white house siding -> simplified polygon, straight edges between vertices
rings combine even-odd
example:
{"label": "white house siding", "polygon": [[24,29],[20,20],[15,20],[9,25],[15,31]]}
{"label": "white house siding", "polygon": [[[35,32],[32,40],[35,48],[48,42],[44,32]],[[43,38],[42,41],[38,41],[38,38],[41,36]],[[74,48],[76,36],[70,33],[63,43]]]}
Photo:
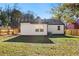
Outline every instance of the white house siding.
{"label": "white house siding", "polygon": [[[47,35],[47,24],[35,24],[25,23],[21,23],[21,35]],[[39,32],[34,31],[37,29],[44,29],[44,31],[42,32],[39,31]]]}
{"label": "white house siding", "polygon": [[[64,34],[64,25],[48,25],[48,32],[51,32],[53,34]],[[60,26],[60,30],[58,30],[58,26]]]}

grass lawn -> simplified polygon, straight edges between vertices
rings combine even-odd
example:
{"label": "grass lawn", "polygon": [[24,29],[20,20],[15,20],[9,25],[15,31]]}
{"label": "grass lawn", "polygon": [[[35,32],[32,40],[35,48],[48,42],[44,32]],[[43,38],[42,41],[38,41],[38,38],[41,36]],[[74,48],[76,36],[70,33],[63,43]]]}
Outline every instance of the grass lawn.
{"label": "grass lawn", "polygon": [[[2,56],[7,56],[8,55],[8,56],[20,56],[21,55],[21,56],[26,56],[26,55],[28,56],[28,55],[31,55],[34,56],[34,55],[37,56],[37,55],[40,55],[43,56],[44,54],[45,56],[47,55],[47,56],[50,55],[50,56],[53,56],[54,55],[54,56],[60,56],[60,55],[62,56],[62,55],[66,55],[66,56],[69,55],[70,56],[70,55],[79,55],[79,38],[78,37],[77,38],[76,37],[53,37],[53,38],[49,38],[49,40],[51,40],[52,42],[55,42],[51,44],[50,43],[32,43],[30,42],[30,43],[29,42],[27,43],[27,42],[23,42],[23,41],[22,42],[19,42],[17,41],[16,43],[15,40],[12,39],[15,39],[16,36],[10,36],[10,37],[9,36],[0,36],[0,55],[2,55]],[[23,39],[27,39],[23,37],[21,39],[23,38]],[[18,41],[20,38],[17,39]],[[14,41],[12,42],[12,40]],[[37,39],[38,40],[38,38]],[[40,41],[39,41],[40,42]]]}

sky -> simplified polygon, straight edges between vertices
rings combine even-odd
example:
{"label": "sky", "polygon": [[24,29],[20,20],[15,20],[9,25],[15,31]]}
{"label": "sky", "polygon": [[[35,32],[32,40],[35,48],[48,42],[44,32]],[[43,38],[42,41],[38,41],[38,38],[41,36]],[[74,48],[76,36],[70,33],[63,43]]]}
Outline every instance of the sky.
{"label": "sky", "polygon": [[[50,16],[52,16],[50,12],[51,8],[54,8],[58,6],[58,4],[56,3],[20,3],[16,4],[16,7],[24,13],[27,13],[27,11],[32,11],[33,12],[35,16],[40,16],[42,18],[46,18],[47,19],[52,17]],[[13,2],[12,4],[10,3],[8,4],[7,2],[7,4],[5,3],[0,3],[0,8],[4,9],[9,5],[9,6],[11,9],[13,5],[14,6]]]}

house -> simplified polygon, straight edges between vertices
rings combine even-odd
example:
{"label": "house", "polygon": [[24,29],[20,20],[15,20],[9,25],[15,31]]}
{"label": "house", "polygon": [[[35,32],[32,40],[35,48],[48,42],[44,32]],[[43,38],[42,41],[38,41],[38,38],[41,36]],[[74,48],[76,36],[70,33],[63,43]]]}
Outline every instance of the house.
{"label": "house", "polygon": [[79,19],[78,19],[73,23],[67,23],[66,28],[69,29],[79,29]]}
{"label": "house", "polygon": [[74,29],[75,27],[75,23],[67,23],[66,28],[69,29]]}
{"label": "house", "polygon": [[[42,23],[23,23],[25,22],[21,23],[20,29],[21,31],[21,35],[47,35],[48,32],[51,32],[53,34],[64,34],[64,25],[60,20],[56,20],[52,19],[52,21],[47,23],[48,24]],[[48,20],[49,20],[49,19],[48,18]]]}
{"label": "house", "polygon": [[47,35],[47,24],[43,24],[31,23],[21,23],[21,28],[20,26],[21,34],[22,35]]}
{"label": "house", "polygon": [[79,19],[76,20],[78,21],[76,21],[74,27],[76,28],[74,29],[79,29]]}
{"label": "house", "polygon": [[64,28],[65,30],[64,24],[61,20],[49,19],[47,19],[52,21],[48,22],[48,32],[52,33],[53,34],[64,34]]}

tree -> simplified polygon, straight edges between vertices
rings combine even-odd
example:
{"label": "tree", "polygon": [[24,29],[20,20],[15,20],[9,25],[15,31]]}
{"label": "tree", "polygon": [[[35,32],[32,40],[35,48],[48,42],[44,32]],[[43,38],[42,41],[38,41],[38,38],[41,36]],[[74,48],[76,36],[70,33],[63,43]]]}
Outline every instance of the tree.
{"label": "tree", "polygon": [[27,11],[27,13],[23,15],[24,19],[24,21],[29,22],[34,22],[35,20],[34,13],[31,11]]}
{"label": "tree", "polygon": [[1,12],[0,19],[1,20],[3,25],[6,26],[8,26],[8,22],[9,23],[7,19],[5,18],[7,17],[5,12]]}
{"label": "tree", "polygon": [[18,9],[13,9],[11,13],[11,22],[13,27],[17,27],[19,25],[20,21],[20,19],[22,15],[21,11],[17,10]]}
{"label": "tree", "polygon": [[61,17],[63,13],[61,12],[63,12],[62,9],[58,8],[61,6],[59,5],[58,7],[52,8],[51,7],[51,11],[52,15],[53,13],[52,18],[59,19],[61,19]]}
{"label": "tree", "polygon": [[11,17],[16,20],[18,21],[18,20],[21,16],[22,15],[21,11],[14,9],[13,9],[11,13]]}
{"label": "tree", "polygon": [[67,22],[76,22],[73,20],[76,20],[79,16],[79,4],[75,3],[71,4],[60,4],[57,8],[53,8],[51,9],[53,13],[51,14],[54,14],[54,18],[62,19]]}
{"label": "tree", "polygon": [[10,20],[11,16],[11,7],[10,9],[9,5],[7,5],[5,10],[7,21],[10,23],[8,24],[10,27],[11,18]]}

